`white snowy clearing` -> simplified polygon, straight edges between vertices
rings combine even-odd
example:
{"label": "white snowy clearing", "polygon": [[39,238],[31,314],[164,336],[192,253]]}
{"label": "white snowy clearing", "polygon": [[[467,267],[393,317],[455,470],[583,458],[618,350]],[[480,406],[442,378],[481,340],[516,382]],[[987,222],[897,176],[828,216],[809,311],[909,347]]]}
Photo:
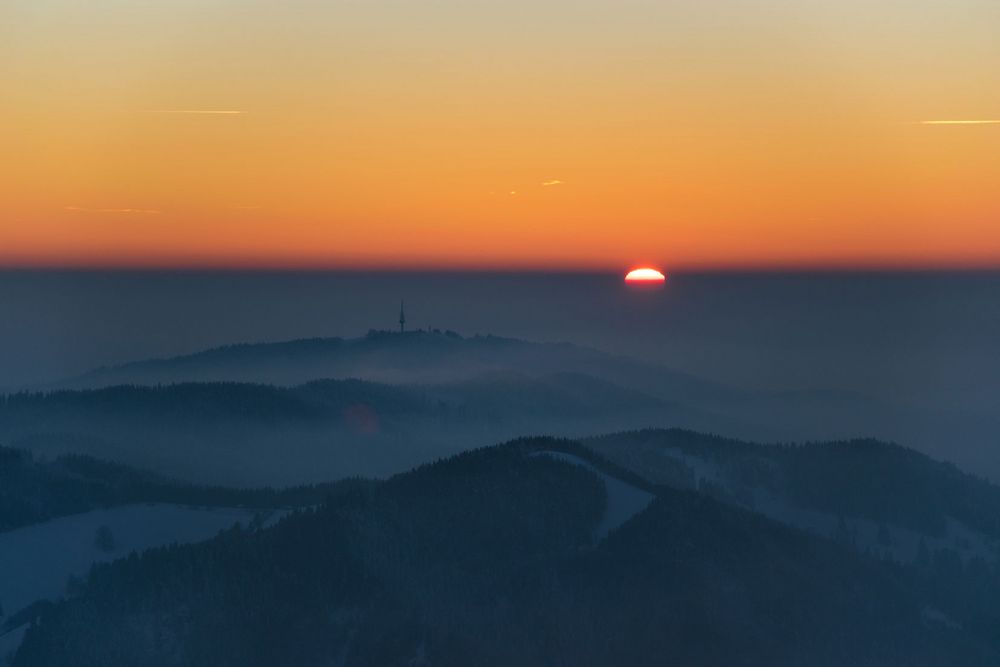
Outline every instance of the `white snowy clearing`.
{"label": "white snowy clearing", "polygon": [[647,507],[654,498],[653,494],[605,473],[583,459],[567,453],[546,450],[537,452],[536,455],[544,455],[585,467],[599,476],[605,485],[607,496],[607,504],[604,515],[595,530],[594,535],[597,540],[603,539],[611,531]]}
{"label": "white snowy clearing", "polygon": [[[256,512],[250,510],[234,508],[200,508],[161,504],[142,504],[125,506],[57,518],[38,524],[0,533],[0,606],[9,615],[41,599],[57,599],[63,595],[70,576],[84,576],[93,563],[112,560],[126,556],[131,552],[169,544],[202,541],[235,524],[249,522]],[[19,645],[24,627],[0,636],[0,662]],[[108,551],[100,550],[95,540],[98,528],[108,527],[115,547]]]}

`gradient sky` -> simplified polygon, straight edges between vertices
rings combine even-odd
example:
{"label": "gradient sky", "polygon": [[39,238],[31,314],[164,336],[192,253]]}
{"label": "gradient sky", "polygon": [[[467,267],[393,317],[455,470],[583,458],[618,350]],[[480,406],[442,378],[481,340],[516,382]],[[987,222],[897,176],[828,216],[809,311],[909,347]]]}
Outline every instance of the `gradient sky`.
{"label": "gradient sky", "polygon": [[693,0],[281,0],[0,0],[0,265],[357,266],[623,267],[645,262],[673,267],[1000,265],[1000,123],[929,124],[922,121],[1000,119],[1000,4],[993,0],[788,0],[720,2]]}

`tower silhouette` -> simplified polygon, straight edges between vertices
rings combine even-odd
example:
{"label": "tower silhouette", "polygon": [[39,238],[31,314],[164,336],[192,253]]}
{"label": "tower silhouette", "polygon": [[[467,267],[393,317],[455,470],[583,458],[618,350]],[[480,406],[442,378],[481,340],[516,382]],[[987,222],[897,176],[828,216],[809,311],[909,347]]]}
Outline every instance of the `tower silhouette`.
{"label": "tower silhouette", "polygon": [[403,333],[405,330],[405,323],[406,321],[404,309],[404,303],[401,299],[400,308],[399,321],[400,329],[400,333]]}

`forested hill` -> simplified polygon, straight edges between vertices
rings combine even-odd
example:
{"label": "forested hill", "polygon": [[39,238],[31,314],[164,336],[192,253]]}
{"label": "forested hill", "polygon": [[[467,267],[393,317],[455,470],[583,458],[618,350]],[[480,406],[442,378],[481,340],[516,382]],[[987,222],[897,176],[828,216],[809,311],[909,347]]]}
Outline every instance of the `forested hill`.
{"label": "forested hill", "polygon": [[721,420],[597,378],[567,373],[536,376],[510,372],[498,372],[466,380],[434,385],[390,385],[353,379],[313,381],[292,387],[232,382],[193,382],[158,386],[124,385],[98,389],[24,393],[0,396],[0,442],[51,456],[67,453],[81,453],[122,462],[198,483],[249,486],[315,483],[350,476],[385,476],[470,447],[483,446],[522,435],[541,433],[575,436],[641,426],[682,424],[695,429]]}
{"label": "forested hill", "polygon": [[269,509],[298,507],[320,503],[329,494],[349,484],[362,482],[346,482],[294,487],[280,490],[270,488],[244,489],[191,485],[127,466],[80,455],[67,455],[48,460],[35,458],[30,452],[0,446],[0,532],[61,516],[97,509],[142,502],[157,502],[220,507],[243,507]]}
{"label": "forested hill", "polygon": [[751,507],[777,497],[805,509],[877,523],[896,525],[929,536],[941,536],[949,531],[949,522],[958,522],[992,540],[1000,540],[1000,486],[962,471],[950,463],[940,462],[907,447],[871,439],[779,445],[753,443],[680,429],[647,429],[584,439],[583,444],[604,457],[655,482],[682,488],[699,488]]}
{"label": "forested hill", "polygon": [[[462,336],[452,331],[423,331],[401,332],[373,331],[361,338],[316,338],[279,342],[229,345],[179,357],[141,361],[97,370],[47,389],[104,387],[122,384],[154,385],[187,382],[238,382],[295,386],[314,380],[354,378],[388,384],[455,385],[497,375],[520,375],[530,380],[569,375],[607,383],[674,406],[676,413],[658,421],[606,424],[590,429],[590,433],[645,426],[673,426],[717,432],[731,437],[773,441],[827,440],[871,437],[898,442],[1000,480],[1000,455],[995,445],[1000,422],[994,414],[962,412],[936,405],[910,405],[820,386],[773,391],[728,387],[656,364],[565,343],[540,343],[489,335]],[[535,424],[518,433],[493,431],[480,445],[521,434],[548,432],[577,437],[584,432]]]}
{"label": "forested hill", "polygon": [[[290,515],[271,528],[234,529],[205,544],[165,548],[96,568],[78,594],[48,610],[29,631],[13,665],[24,667],[60,664],[111,667],[130,665],[553,665],[878,665],[882,666],[995,665],[1000,657],[996,628],[952,621],[914,568],[870,558],[832,540],[811,536],[697,491],[650,486],[571,443],[534,438],[465,453],[332,499],[322,507]],[[609,478],[655,490],[653,501],[602,540],[593,533],[611,502]],[[567,452],[566,460],[544,452]]]}

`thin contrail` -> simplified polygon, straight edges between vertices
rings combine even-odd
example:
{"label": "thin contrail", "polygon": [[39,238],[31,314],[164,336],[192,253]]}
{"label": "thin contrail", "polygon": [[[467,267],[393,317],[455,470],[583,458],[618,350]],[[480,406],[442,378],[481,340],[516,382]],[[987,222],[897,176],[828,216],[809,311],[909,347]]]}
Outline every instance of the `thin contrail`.
{"label": "thin contrail", "polygon": [[64,210],[77,212],[94,213],[110,213],[133,214],[150,214],[157,215],[162,213],[162,210],[148,209],[124,208],[90,208],[74,206],[65,206]]}
{"label": "thin contrail", "polygon": [[1000,119],[978,119],[974,120],[928,120],[920,121],[920,124],[925,125],[987,125],[1000,124]]}
{"label": "thin contrail", "polygon": [[246,113],[246,112],[238,110],[144,110],[140,113],[171,114],[191,114],[214,115],[240,115]]}

